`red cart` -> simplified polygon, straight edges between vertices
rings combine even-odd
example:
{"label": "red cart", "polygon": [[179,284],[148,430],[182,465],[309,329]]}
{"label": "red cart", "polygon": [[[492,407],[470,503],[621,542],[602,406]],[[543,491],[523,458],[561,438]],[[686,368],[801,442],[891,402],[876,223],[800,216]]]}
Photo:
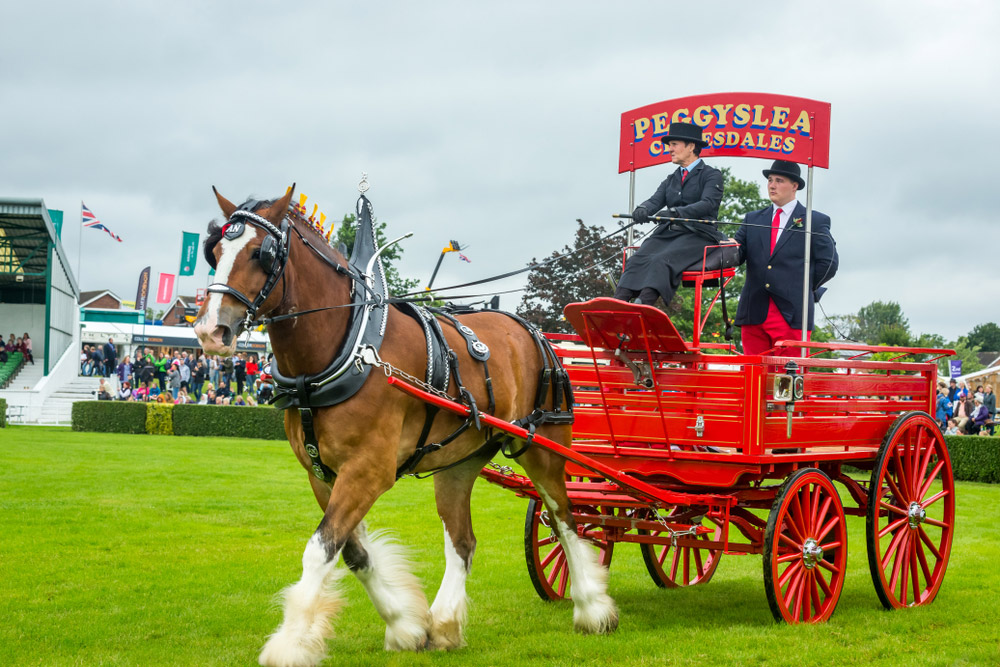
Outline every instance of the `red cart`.
{"label": "red cart", "polygon": [[[724,344],[684,341],[667,315],[653,308],[603,298],[567,306],[565,313],[579,335],[550,335],[574,386],[576,406],[571,448],[536,435],[532,441],[566,458],[568,486],[579,534],[592,542],[607,566],[618,543],[637,543],[653,582],[664,588],[708,583],[723,555],[762,554],[765,592],[775,619],[793,623],[825,621],[833,613],[843,587],[847,557],[846,515],[864,516],[870,569],[878,596],[887,609],[927,604],[938,594],[949,559],[955,512],[954,482],[948,452],[940,429],[932,417],[937,377],[935,359],[953,353],[949,350],[781,341],[768,355],[733,355]],[[539,595],[547,600],[568,597],[570,575],[562,549],[549,527],[547,513],[530,481],[509,468],[486,467],[481,476],[530,499],[524,530],[528,572]],[[465,416],[469,409],[392,378],[388,381],[423,400]],[[687,273],[684,279],[695,286],[698,305],[705,281],[719,281],[720,273]],[[524,439],[526,430],[487,415],[480,415],[487,425]],[[870,360],[871,353],[889,351],[890,360]]]}

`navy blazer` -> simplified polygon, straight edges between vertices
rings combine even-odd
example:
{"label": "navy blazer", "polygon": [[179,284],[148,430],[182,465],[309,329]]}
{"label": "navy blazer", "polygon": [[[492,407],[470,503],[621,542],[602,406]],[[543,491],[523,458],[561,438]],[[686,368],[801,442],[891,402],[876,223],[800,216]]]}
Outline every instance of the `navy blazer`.
{"label": "navy blazer", "polygon": [[[806,208],[799,202],[779,237],[773,255],[770,251],[770,237],[773,206],[747,214],[734,237],[740,245],[739,263],[746,262],[746,281],[740,297],[735,320],[736,325],[750,325],[761,324],[765,321],[771,299],[792,328],[802,328],[803,282],[805,243],[804,225]],[[831,224],[830,217],[814,210],[812,214],[812,239],[810,255],[811,278],[808,320],[808,329],[812,331],[814,323],[814,304],[826,289],[820,287],[836,274],[839,262],[835,241],[830,234]]]}
{"label": "navy blazer", "polygon": [[687,178],[681,183],[681,169],[679,168],[663,181],[653,195],[640,205],[652,216],[665,207],[676,208],[677,217],[704,220],[717,220],[723,192],[723,175],[719,170],[709,166],[702,159],[688,174]]}

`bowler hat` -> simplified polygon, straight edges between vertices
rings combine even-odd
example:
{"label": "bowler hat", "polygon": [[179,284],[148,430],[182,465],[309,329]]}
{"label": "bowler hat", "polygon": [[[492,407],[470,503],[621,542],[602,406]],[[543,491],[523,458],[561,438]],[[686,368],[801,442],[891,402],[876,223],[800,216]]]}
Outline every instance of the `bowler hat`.
{"label": "bowler hat", "polygon": [[805,182],[801,176],[801,170],[799,164],[793,162],[780,160],[775,160],[770,169],[766,169],[762,171],[765,178],[773,174],[789,177],[797,182],[799,191],[805,187]]}
{"label": "bowler hat", "polygon": [[662,137],[661,141],[665,144],[672,140],[677,140],[692,143],[702,147],[707,145],[702,136],[702,128],[695,124],[683,122],[672,122],[669,127],[668,134]]}

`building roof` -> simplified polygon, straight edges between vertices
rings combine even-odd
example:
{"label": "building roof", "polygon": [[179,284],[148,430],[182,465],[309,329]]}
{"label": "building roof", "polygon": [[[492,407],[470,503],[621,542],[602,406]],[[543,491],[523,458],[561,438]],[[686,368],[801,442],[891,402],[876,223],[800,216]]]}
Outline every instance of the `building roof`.
{"label": "building roof", "polygon": [[67,276],[71,288],[75,293],[78,288],[69,268],[63,248],[43,199],[0,198],[0,261],[4,267],[0,275],[4,283],[15,282],[27,286],[34,284],[45,286],[50,256],[45,245],[53,243],[56,256]]}
{"label": "building roof", "polygon": [[79,298],[79,303],[82,307],[86,307],[90,303],[100,298],[105,295],[109,295],[121,305],[123,300],[110,290],[92,290],[90,291],[85,291],[80,293]]}

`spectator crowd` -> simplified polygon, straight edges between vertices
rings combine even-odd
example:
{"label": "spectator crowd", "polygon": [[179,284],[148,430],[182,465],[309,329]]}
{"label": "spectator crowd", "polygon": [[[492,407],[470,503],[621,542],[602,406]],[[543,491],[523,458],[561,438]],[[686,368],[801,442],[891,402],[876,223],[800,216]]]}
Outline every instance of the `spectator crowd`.
{"label": "spectator crowd", "polygon": [[964,381],[960,382],[953,378],[948,385],[939,381],[938,388],[936,410],[936,418],[946,435],[993,435],[995,427],[996,399],[992,385],[977,385],[973,392]]}
{"label": "spectator crowd", "polygon": [[269,373],[269,362],[263,364],[256,354],[245,355],[241,352],[232,357],[224,358],[178,350],[167,352],[146,347],[139,350],[133,360],[128,354],[119,360],[114,343],[110,340],[104,345],[85,345],[81,353],[81,375],[101,377],[98,392],[98,400],[145,401],[179,404],[189,403],[240,406],[267,403],[273,395],[273,380]]}
{"label": "spectator crowd", "polygon": [[3,342],[2,335],[0,335],[0,364],[7,362],[11,354],[15,352],[22,353],[25,363],[29,362],[34,365],[32,350],[32,342],[29,335],[26,331],[22,337],[15,338],[15,334],[11,333],[5,343]]}

